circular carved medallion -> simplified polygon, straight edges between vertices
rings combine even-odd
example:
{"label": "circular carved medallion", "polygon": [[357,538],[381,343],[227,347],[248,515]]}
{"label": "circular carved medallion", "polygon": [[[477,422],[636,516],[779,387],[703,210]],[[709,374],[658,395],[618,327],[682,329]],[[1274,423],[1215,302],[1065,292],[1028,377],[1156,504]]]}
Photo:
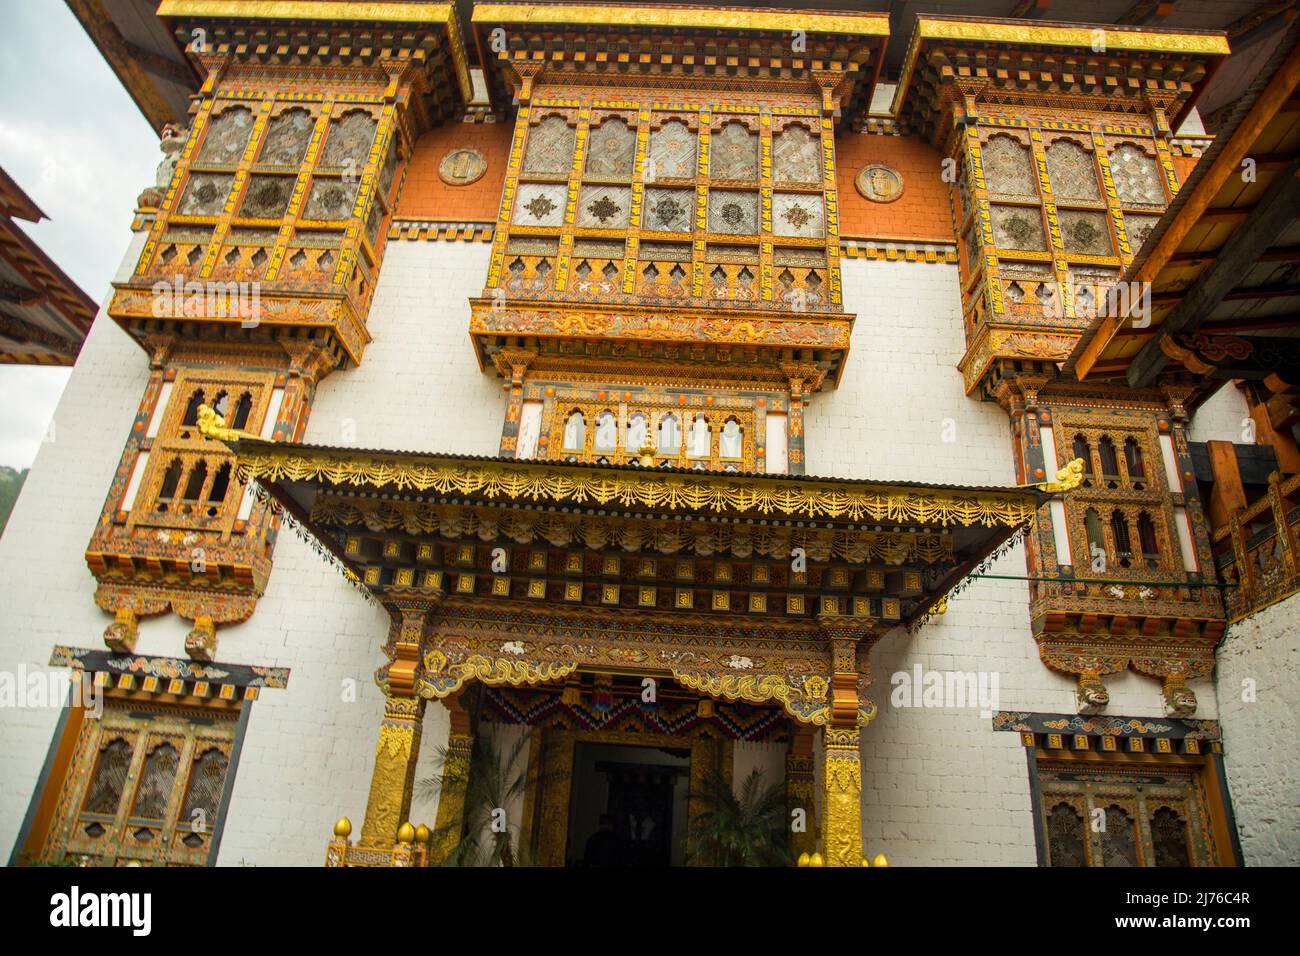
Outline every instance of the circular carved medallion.
{"label": "circular carved medallion", "polygon": [[472,184],[483,176],[487,168],[487,160],[480,151],[470,148],[458,148],[448,152],[441,161],[439,168],[440,178],[449,185],[460,186]]}
{"label": "circular carved medallion", "polygon": [[901,174],[892,168],[882,164],[872,164],[863,168],[858,174],[855,180],[855,186],[861,195],[871,201],[879,203],[889,203],[898,199],[902,194],[904,186]]}

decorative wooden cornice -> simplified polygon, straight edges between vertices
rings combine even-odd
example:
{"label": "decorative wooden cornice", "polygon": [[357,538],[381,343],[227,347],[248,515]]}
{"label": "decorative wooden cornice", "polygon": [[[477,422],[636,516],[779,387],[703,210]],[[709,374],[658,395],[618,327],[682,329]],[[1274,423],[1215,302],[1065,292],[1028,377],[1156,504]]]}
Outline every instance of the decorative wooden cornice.
{"label": "decorative wooden cornice", "polygon": [[244,440],[235,443],[240,479],[266,482],[322,481],[335,486],[449,494],[492,500],[649,507],[666,513],[787,515],[858,522],[918,523],[940,527],[980,525],[1015,528],[1032,519],[1044,497],[1036,489],[999,489],[870,483],[853,480],[711,474],[665,469],[649,475],[636,469],[554,463],[543,464],[420,453],[407,454]]}
{"label": "decorative wooden cornice", "polygon": [[1168,125],[1176,129],[1219,62],[1231,52],[1225,35],[1217,32],[1167,31],[1111,26],[1085,26],[1024,21],[931,16],[920,16],[911,38],[891,110],[896,120],[941,141],[949,132],[944,113],[970,114],[976,102],[1018,96],[1025,102],[1047,102],[1053,96],[1091,97],[1101,111],[1150,113],[1152,96],[1160,98],[1161,110],[1175,109]]}

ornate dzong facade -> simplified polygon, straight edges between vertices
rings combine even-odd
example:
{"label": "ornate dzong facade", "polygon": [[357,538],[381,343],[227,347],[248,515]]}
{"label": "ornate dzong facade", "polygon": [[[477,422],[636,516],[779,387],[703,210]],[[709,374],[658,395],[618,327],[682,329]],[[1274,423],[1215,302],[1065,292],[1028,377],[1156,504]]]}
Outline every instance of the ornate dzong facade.
{"label": "ornate dzong facade", "polygon": [[[1224,170],[1255,154],[1265,177],[1287,170],[1289,139],[1265,134],[1296,103],[1295,30],[1262,14],[1204,29],[1087,23],[1084,9],[1041,23],[994,4],[970,18],[866,11],[537,3],[69,2],[164,139],[158,181],[140,196],[133,241],[59,409],[60,442],[43,450],[1,549],[10,615],[3,660],[77,674],[68,705],[13,717],[0,825],[17,861],[423,866],[443,861],[485,822],[470,774],[520,776],[519,796],[500,808],[515,838],[502,862],[591,863],[600,817],[639,863],[711,862],[697,827],[714,784],[783,783],[793,826],[779,849],[802,863],[1188,865],[1298,862],[1297,810],[1269,741],[1293,735],[1296,475],[1295,353],[1230,311],[1192,342],[1212,302],[1214,245],[1249,253],[1259,202],[1226,211]],[[142,11],[157,33],[120,56],[120,24]],[[1246,266],[1286,243],[1282,220]],[[44,508],[68,516],[32,544]],[[1222,67],[1255,56],[1258,77]],[[1207,274],[1154,279],[1194,263]]]}

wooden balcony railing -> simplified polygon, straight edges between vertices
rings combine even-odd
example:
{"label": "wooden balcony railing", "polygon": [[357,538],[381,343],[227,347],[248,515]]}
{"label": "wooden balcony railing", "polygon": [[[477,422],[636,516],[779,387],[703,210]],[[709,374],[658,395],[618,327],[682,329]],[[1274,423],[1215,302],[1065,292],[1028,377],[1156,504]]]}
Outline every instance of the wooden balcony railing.
{"label": "wooden balcony railing", "polygon": [[1300,494],[1300,473],[1283,478],[1277,471],[1270,474],[1267,494],[1249,506],[1232,511],[1226,523],[1213,530],[1212,539],[1218,572],[1225,582],[1236,586],[1225,589],[1225,602],[1230,622],[1239,620],[1300,590],[1300,565],[1296,553],[1297,541],[1300,537],[1300,507],[1291,500]]}

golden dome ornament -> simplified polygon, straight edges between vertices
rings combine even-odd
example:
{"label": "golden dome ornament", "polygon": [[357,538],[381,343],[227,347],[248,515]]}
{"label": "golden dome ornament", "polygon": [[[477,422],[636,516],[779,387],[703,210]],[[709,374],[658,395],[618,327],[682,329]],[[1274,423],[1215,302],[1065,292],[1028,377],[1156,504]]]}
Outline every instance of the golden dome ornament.
{"label": "golden dome ornament", "polygon": [[823,867],[826,865],[823,857],[819,852],[814,852],[810,858],[809,866],[814,867]]}
{"label": "golden dome ornament", "polygon": [[348,817],[341,817],[335,822],[333,829],[334,836],[340,839],[347,839],[350,835],[352,831],[352,825]]}
{"label": "golden dome ornament", "polygon": [[402,824],[397,833],[397,843],[408,845],[415,841],[416,833],[415,828],[409,821]]}
{"label": "golden dome ornament", "polygon": [[431,836],[431,832],[426,824],[420,824],[415,831],[415,842],[422,845],[427,845]]}
{"label": "golden dome ornament", "polygon": [[811,856],[807,851],[801,853],[797,859],[796,866],[803,868],[810,866]]}
{"label": "golden dome ornament", "polygon": [[877,854],[873,861],[872,865],[876,867],[888,867],[891,865],[883,852]]}

